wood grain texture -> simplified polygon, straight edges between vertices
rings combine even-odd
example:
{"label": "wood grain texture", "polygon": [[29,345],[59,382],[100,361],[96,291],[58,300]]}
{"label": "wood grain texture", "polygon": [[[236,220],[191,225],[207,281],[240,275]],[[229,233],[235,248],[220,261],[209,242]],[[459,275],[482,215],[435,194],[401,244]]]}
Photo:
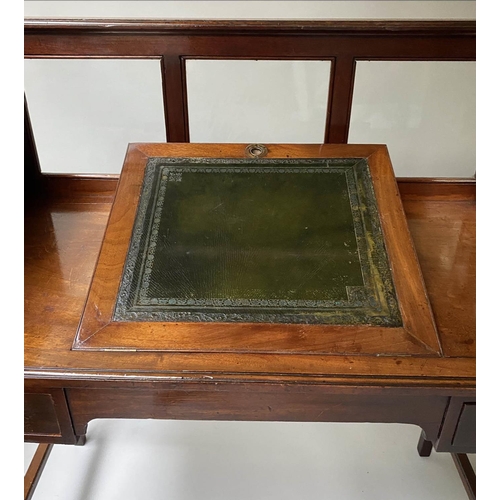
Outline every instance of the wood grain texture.
{"label": "wood grain texture", "polygon": [[147,160],[152,157],[187,157],[244,158],[246,144],[170,144],[138,144],[130,146],[123,169],[89,296],[74,344],[72,349],[159,351],[261,353],[308,353],[342,355],[363,354],[384,355],[399,354],[406,355],[413,354],[436,355],[440,349],[432,316],[407,226],[392,168],[385,146],[293,145],[268,144],[268,158],[304,158],[339,157],[367,159],[380,209],[382,226],[389,252],[389,258],[404,324],[404,328],[386,328],[367,325],[354,326],[289,324],[285,325],[259,323],[198,323],[114,322],[112,318],[133,226]]}
{"label": "wood grain texture", "polygon": [[24,412],[24,435],[25,441],[36,442],[65,443],[75,444],[76,440],[71,419],[64,389],[60,387],[50,387],[42,388],[38,385],[28,380],[25,381]]}
{"label": "wood grain texture", "polygon": [[446,188],[441,195],[437,195],[434,201],[427,203],[423,202],[426,197],[416,199],[412,196],[405,203],[405,211],[418,255],[428,295],[433,307],[434,316],[442,344],[445,356],[458,356],[475,357],[476,335],[476,233],[476,214],[475,201],[468,195],[458,200],[455,189],[451,189],[449,201],[443,198]]}
{"label": "wood grain texture", "polygon": [[434,352],[441,352],[441,346],[421,272],[416,252],[414,248],[388,152],[385,146],[373,152],[369,158],[371,172],[383,230],[387,244],[387,249],[405,328],[407,332]]}
{"label": "wood grain texture", "polygon": [[64,202],[71,202],[75,195],[79,197],[81,203],[95,204],[100,203],[111,203],[114,199],[119,178],[119,174],[96,175],[80,174],[43,174],[43,179],[44,185],[50,199]]}
{"label": "wood grain texture", "polygon": [[389,37],[354,36],[345,34],[297,36],[266,33],[257,38],[252,34],[233,35],[228,37],[205,35],[200,31],[193,36],[174,33],[167,36],[163,34],[97,33],[34,32],[25,28],[25,58],[36,58],[86,57],[95,58],[150,58],[157,59],[164,55],[190,58],[231,59],[268,59],[299,60],[330,59],[338,57],[350,57],[359,60],[460,60],[471,61],[475,60],[475,37],[442,36],[428,37],[406,35]]}
{"label": "wood grain texture", "polygon": [[[437,291],[448,289],[450,283],[461,280],[466,291],[475,279],[465,264],[460,265],[453,252],[464,256],[465,250],[476,245],[473,238],[459,239],[451,247],[441,235],[444,227],[460,225],[463,220],[474,225],[475,205],[468,200],[435,201],[428,197],[404,202],[427,288],[435,293],[429,295],[438,326],[445,325],[446,335],[440,330],[448,359],[389,357],[380,358],[353,356],[341,357],[334,366],[327,358],[323,370],[316,355],[303,357],[303,363],[296,366],[291,358],[269,355],[253,356],[251,361],[244,357],[238,363],[229,355],[207,353],[194,358],[187,353],[165,353],[91,352],[79,353],[70,349],[78,324],[101,243],[111,203],[90,203],[84,189],[74,195],[70,201],[46,201],[26,215],[25,318],[25,366],[29,377],[83,379],[121,379],[126,372],[134,380],[168,381],[180,376],[184,380],[234,380],[240,383],[245,380],[301,380],[305,382],[361,384],[366,386],[383,385],[426,387],[473,388],[475,383],[474,344],[469,342],[453,342],[454,335],[461,339],[462,324],[466,317],[474,317],[474,303],[465,294],[461,303],[465,315],[456,323],[447,312],[454,298]],[[464,339],[474,338],[475,330],[471,321]],[[436,237],[440,242],[440,252],[434,252]],[[398,369],[402,364],[406,377],[398,376]],[[443,253],[447,247],[449,257],[443,260]],[[218,367],[227,373],[214,373]],[[317,359],[320,364],[313,370],[313,364]],[[456,210],[465,203],[465,210]],[[242,366],[246,366],[246,372],[241,374]],[[351,374],[357,374],[360,378],[353,379]]]}
{"label": "wood grain texture", "polygon": [[440,420],[446,406],[448,397],[430,397],[379,395],[331,394],[328,398],[313,391],[307,393],[295,391],[293,387],[269,387],[267,391],[233,387],[233,391],[181,390],[148,390],[140,388],[130,389],[86,389],[72,388],[67,391],[77,432],[81,432],[92,418],[143,418],[211,420],[342,422],[398,422],[418,425],[425,429],[429,439],[436,439],[439,431]]}
{"label": "wood grain texture", "polygon": [[61,432],[56,413],[53,400],[50,393],[25,393],[24,398],[24,434],[31,434],[35,433],[56,436],[60,436]]}

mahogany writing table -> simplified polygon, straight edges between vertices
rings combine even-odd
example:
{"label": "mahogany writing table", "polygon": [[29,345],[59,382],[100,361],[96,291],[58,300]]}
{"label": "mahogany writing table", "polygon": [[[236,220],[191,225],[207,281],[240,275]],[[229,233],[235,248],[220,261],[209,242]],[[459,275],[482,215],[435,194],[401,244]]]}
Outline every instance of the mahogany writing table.
{"label": "mahogany writing table", "polygon": [[51,181],[45,197],[29,199],[26,211],[25,258],[25,440],[40,442],[82,444],[89,421],[96,418],[135,418],[411,423],[423,428],[419,451],[424,456],[432,450],[464,453],[475,452],[475,198],[473,182],[401,181],[397,185],[385,146],[339,145],[278,145],[130,144],[112,208],[113,181]]}

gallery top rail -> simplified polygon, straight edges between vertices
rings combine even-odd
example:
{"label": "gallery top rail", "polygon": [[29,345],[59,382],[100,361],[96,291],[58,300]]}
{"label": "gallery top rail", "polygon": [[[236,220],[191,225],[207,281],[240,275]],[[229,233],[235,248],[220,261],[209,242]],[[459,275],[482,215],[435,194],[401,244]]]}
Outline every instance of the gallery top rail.
{"label": "gallery top rail", "polygon": [[148,58],[161,60],[165,120],[168,142],[189,142],[189,128],[187,108],[186,61],[193,58],[222,59],[329,60],[331,64],[324,143],[347,143],[356,67],[357,61],[370,60],[416,61],[472,61],[476,59],[475,37],[477,23],[473,20],[452,21],[404,20],[169,20],[143,19],[25,19],[24,51],[26,58]]}
{"label": "gallery top rail", "polygon": [[455,20],[451,21],[441,20],[171,20],[149,19],[106,19],[88,18],[58,19],[25,18],[25,34],[50,31],[59,32],[75,31],[80,33],[91,32],[133,33],[138,32],[144,33],[181,34],[258,34],[268,32],[283,34],[303,35],[312,34],[349,34],[372,35],[427,35],[476,36],[476,20]]}

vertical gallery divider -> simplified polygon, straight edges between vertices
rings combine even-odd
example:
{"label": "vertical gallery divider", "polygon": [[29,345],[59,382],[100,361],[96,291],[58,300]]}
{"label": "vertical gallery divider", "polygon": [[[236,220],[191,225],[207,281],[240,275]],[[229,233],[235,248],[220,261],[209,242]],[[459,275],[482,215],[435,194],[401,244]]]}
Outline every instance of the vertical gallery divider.
{"label": "vertical gallery divider", "polygon": [[332,59],[329,95],[325,132],[325,143],[347,143],[352,102],[355,72],[355,57],[350,56],[339,56]]}
{"label": "vertical gallery divider", "polygon": [[186,69],[184,58],[179,55],[164,54],[161,59],[161,65],[164,107],[167,142],[189,142],[189,128],[187,104]]}

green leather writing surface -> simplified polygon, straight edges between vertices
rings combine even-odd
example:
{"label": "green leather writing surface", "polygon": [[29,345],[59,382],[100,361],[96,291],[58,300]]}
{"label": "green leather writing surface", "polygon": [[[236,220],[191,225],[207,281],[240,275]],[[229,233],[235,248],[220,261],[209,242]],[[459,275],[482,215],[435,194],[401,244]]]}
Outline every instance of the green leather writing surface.
{"label": "green leather writing surface", "polygon": [[155,158],[147,166],[132,237],[114,314],[115,321],[222,321],[400,325],[401,321],[379,222],[379,217],[367,164],[359,159],[297,160],[267,160],[177,159]]}

